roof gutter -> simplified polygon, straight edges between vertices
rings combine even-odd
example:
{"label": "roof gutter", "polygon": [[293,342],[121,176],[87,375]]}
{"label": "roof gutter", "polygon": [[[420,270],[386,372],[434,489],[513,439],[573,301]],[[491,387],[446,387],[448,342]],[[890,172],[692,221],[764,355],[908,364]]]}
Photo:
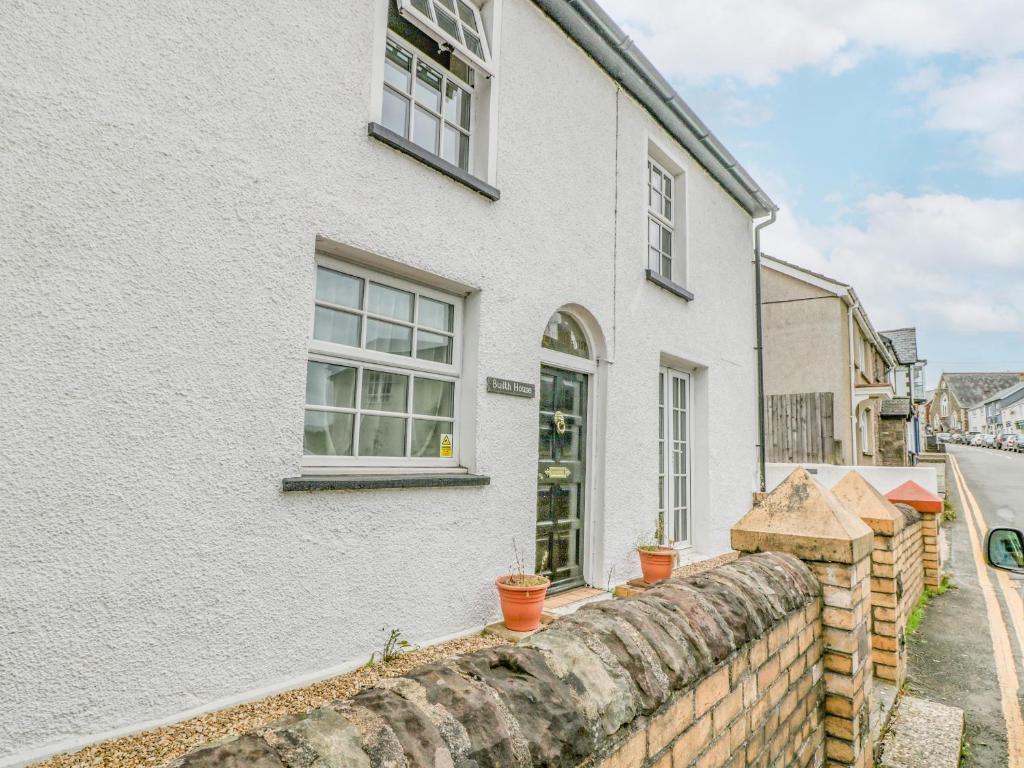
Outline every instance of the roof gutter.
{"label": "roof gutter", "polygon": [[651,114],[726,190],[747,213],[755,218],[767,216],[779,208],[703,123],[623,31],[594,0],[532,0],[546,14],[617,82],[634,96]]}

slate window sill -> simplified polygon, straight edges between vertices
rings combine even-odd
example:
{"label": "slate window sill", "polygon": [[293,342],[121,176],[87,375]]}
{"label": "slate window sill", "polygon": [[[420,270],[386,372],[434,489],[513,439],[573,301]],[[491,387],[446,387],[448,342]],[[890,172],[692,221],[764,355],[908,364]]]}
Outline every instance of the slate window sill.
{"label": "slate window sill", "polygon": [[378,123],[370,122],[367,128],[369,136],[393,148],[398,150],[471,189],[493,201],[497,201],[500,197],[500,191],[496,188],[472,175],[455,165],[425,150],[413,142]]}
{"label": "slate window sill", "polygon": [[463,473],[439,473],[433,474],[388,475],[384,474],[314,476],[305,476],[286,478],[282,481],[283,491],[363,490],[404,488],[482,486],[490,485],[490,477]]}
{"label": "slate window sill", "polygon": [[645,270],[646,279],[661,288],[679,297],[688,302],[694,300],[694,294],[680,285],[666,278],[650,269]]}

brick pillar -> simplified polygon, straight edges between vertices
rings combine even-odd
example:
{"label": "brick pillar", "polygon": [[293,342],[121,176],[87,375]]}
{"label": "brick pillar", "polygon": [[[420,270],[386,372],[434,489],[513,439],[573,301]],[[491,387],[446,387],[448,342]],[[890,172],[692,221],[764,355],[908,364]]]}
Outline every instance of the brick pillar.
{"label": "brick pillar", "polygon": [[906,617],[901,615],[900,604],[904,594],[905,576],[902,571],[900,552],[905,526],[905,516],[857,472],[849,472],[831,491],[846,508],[860,517],[873,532],[873,550],[871,556],[871,592],[870,596],[873,676],[900,685],[906,677],[906,651],[904,634]]}
{"label": "brick pillar", "polygon": [[872,744],[869,723],[872,678],[870,629],[871,557],[873,542],[871,529],[857,517],[849,512],[837,498],[800,466],[731,529],[732,547],[742,552],[778,551],[791,553],[805,562],[822,586],[824,608],[821,615],[824,646],[826,765],[865,768],[872,765]]}
{"label": "brick pillar", "polygon": [[907,504],[920,513],[922,520],[923,570],[925,587],[938,588],[941,583],[942,572],[941,555],[939,549],[939,532],[943,510],[943,501],[941,497],[928,491],[913,481],[907,481],[884,495],[893,504],[900,503]]}

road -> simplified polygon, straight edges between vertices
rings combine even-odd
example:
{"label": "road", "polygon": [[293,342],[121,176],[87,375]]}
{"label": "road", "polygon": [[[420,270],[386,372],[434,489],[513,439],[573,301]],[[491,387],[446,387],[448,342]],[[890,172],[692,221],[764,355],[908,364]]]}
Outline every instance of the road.
{"label": "road", "polygon": [[909,687],[919,695],[965,709],[967,724],[964,768],[1024,768],[1024,709],[1020,693],[1024,678],[1024,605],[1021,578],[987,567],[982,553],[988,528],[1002,526],[1024,528],[1024,455],[967,446],[948,446],[947,491],[957,511],[957,519],[946,528],[949,551],[945,567],[955,588],[930,603],[919,631],[909,641],[910,664]]}

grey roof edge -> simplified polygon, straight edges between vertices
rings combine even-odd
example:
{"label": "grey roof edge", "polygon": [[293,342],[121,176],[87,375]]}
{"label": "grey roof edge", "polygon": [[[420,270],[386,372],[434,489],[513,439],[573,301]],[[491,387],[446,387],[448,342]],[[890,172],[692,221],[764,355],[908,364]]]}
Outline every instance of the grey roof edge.
{"label": "grey roof edge", "polygon": [[722,186],[748,214],[755,218],[771,214],[779,208],[743,167],[738,163],[633,42],[594,0],[532,0],[538,7],[616,81],[638,100],[647,110]]}

